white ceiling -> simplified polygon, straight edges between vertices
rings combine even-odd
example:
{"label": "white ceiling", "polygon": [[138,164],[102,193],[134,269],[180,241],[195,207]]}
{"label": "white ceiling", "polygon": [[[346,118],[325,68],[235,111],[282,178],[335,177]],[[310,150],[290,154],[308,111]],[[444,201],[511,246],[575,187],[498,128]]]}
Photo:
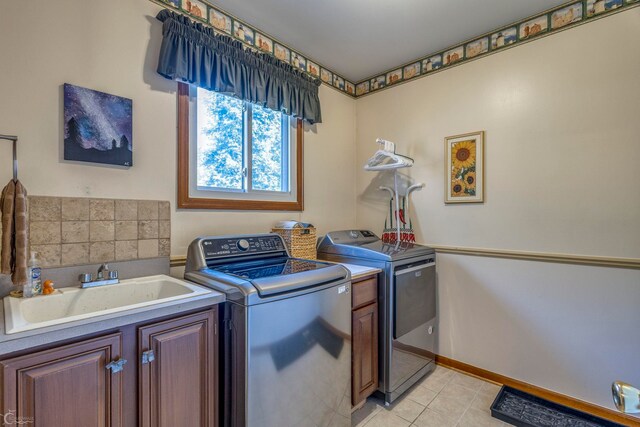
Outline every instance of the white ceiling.
{"label": "white ceiling", "polygon": [[564,3],[567,0],[211,0],[213,4],[261,30],[348,79],[355,82],[474,37]]}

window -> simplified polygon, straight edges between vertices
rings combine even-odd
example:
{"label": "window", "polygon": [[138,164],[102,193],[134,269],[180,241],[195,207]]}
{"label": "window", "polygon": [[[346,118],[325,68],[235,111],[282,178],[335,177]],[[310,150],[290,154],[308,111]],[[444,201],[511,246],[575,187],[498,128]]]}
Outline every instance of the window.
{"label": "window", "polygon": [[213,92],[197,88],[197,188],[201,190],[254,192],[258,191],[289,192],[289,119],[284,114]]}
{"label": "window", "polygon": [[179,83],[179,121],[178,205],[182,208],[240,209],[263,210],[302,210],[302,123],[278,112],[231,97]]}

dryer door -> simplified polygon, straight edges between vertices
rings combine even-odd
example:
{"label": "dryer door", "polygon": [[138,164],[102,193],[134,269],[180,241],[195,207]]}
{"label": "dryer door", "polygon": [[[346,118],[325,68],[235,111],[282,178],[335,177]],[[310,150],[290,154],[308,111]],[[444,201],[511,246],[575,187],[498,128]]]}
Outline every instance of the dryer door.
{"label": "dryer door", "polygon": [[436,292],[435,269],[435,258],[430,257],[419,263],[413,263],[394,269],[394,311],[393,338],[397,339],[423,325],[436,317]]}

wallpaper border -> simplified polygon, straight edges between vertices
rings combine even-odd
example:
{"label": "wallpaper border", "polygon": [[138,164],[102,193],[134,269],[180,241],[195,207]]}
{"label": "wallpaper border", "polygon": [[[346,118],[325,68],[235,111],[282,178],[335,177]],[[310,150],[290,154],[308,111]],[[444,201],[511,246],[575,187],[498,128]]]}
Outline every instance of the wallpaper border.
{"label": "wallpaper border", "polygon": [[353,98],[357,98],[454,67],[517,46],[627,10],[640,6],[640,0],[574,0],[535,15],[531,16],[404,64],[354,83],[348,80],[255,27],[204,0],[149,0],[152,2],[179,12],[210,26],[217,32],[231,36],[243,42],[247,48],[269,54],[294,66],[312,76],[320,79],[325,84]]}
{"label": "wallpaper border", "polygon": [[321,65],[307,56],[290,47],[257,28],[213,5],[209,1],[197,0],[149,0],[154,3],[186,15],[195,20],[213,28],[214,32],[227,35],[239,40],[249,49],[274,56],[279,59],[292,65],[302,71],[315,78],[319,78],[323,83],[345,94],[355,98],[355,84],[338,74]]}
{"label": "wallpaper border", "polygon": [[575,0],[523,19],[433,53],[362,80],[356,83],[356,97],[360,97],[441,71],[496,53],[572,28],[639,6],[640,0]]}

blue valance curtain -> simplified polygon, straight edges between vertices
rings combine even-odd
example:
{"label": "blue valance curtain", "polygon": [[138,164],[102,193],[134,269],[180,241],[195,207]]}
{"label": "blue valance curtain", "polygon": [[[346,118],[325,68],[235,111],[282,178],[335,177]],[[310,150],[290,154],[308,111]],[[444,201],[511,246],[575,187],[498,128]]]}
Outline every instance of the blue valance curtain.
{"label": "blue valance curtain", "polygon": [[222,93],[305,120],[312,124],[321,122],[321,112],[318,91],[320,81],[269,55],[244,49],[242,43],[227,36],[214,33],[213,29],[191,20],[187,17],[168,10],[163,10],[157,15],[157,19],[163,22],[163,36],[158,65],[158,73],[169,79],[187,82],[205,89]]}

